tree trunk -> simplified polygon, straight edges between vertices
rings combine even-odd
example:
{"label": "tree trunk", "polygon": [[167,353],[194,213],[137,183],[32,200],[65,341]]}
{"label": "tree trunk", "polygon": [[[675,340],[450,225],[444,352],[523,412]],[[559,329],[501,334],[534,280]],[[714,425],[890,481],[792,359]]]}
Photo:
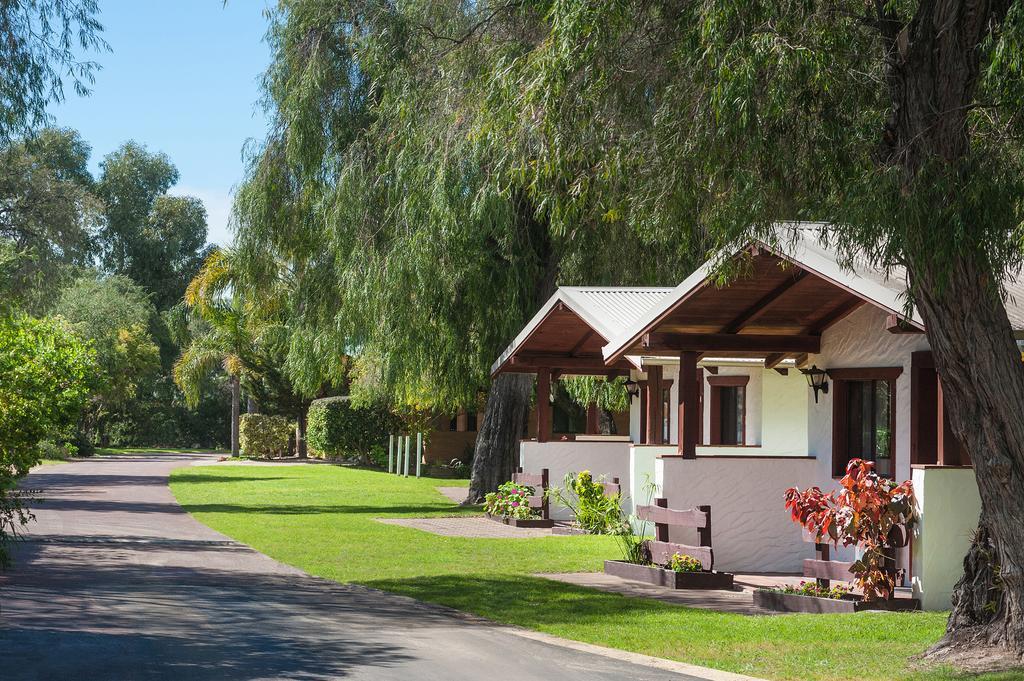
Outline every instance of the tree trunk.
{"label": "tree trunk", "polygon": [[[952,428],[971,456],[982,502],[982,522],[975,545],[965,562],[967,573],[955,596],[956,607],[950,618],[946,637],[932,654],[946,654],[950,648],[981,645],[1004,646],[1018,653],[1024,652],[1024,522],[1024,411],[1024,366],[1004,306],[987,272],[964,254],[944,274],[945,282],[938,282],[927,266],[914,271],[919,306],[946,397]],[[998,570],[998,583],[990,574]],[[987,610],[993,614],[987,618],[981,614]]]}
{"label": "tree trunk", "polygon": [[299,459],[306,459],[308,456],[308,452],[306,440],[307,418],[307,412],[303,409],[299,414],[297,419],[296,438],[296,451]]}
{"label": "tree trunk", "polygon": [[501,374],[493,381],[488,396],[483,421],[478,430],[472,466],[470,488],[466,503],[474,504],[481,503],[486,493],[496,490],[499,485],[510,480],[518,465],[518,443],[526,424],[529,413],[530,398],[533,386],[533,377],[528,374]]}
{"label": "tree trunk", "polygon": [[[518,461],[517,446],[529,415],[529,406],[534,376],[528,375],[502,374],[492,382],[475,446],[468,503],[480,503],[487,492],[495,491],[499,484],[509,481]],[[552,242],[546,222],[538,220],[530,203],[522,192],[516,192],[512,200],[517,216],[516,224],[523,248],[529,249],[535,260],[536,278],[533,284],[533,304],[524,319],[523,324],[555,291],[561,256]],[[520,263],[510,263],[509,267],[522,267]]]}
{"label": "tree trunk", "polygon": [[259,407],[258,403],[255,398],[250,395],[247,395],[247,402],[246,413],[253,414],[259,414]]}
{"label": "tree trunk", "polygon": [[[885,42],[884,67],[891,105],[877,156],[880,170],[899,169],[901,178],[898,202],[919,202],[927,217],[915,217],[912,203],[904,215],[894,215],[892,227],[904,231],[903,249],[915,303],[922,315],[943,388],[952,428],[972,458],[982,504],[981,526],[965,564],[966,574],[958,585],[945,639],[929,653],[930,658],[955,660],[959,650],[978,659],[990,654],[980,648],[987,644],[1011,651],[1016,660],[1024,649],[1024,477],[1024,368],[998,288],[999,266],[994,267],[985,251],[990,229],[996,240],[1011,238],[1012,225],[1002,228],[986,223],[986,213],[971,204],[971,142],[968,115],[976,106],[984,43],[1000,27],[1012,2],[1005,0],[920,0],[909,23],[903,24],[895,8],[880,2],[877,26]],[[947,248],[934,248],[936,233],[949,240]],[[923,208],[940,202],[944,204],[932,213]]]}
{"label": "tree trunk", "polygon": [[231,455],[235,457],[239,456],[239,434],[240,412],[240,382],[237,376],[230,377],[231,395]]}

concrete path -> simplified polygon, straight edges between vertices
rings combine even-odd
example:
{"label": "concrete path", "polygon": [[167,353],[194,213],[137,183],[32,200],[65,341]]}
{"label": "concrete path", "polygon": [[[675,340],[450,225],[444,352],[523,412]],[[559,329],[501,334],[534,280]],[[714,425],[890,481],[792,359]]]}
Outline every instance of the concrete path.
{"label": "concrete path", "polygon": [[170,470],[206,458],[201,455],[148,455],[108,457],[37,469],[24,485],[42,492],[28,540],[16,546],[16,567],[0,578],[0,677],[7,681],[19,679],[312,679],[477,681],[495,674],[536,681],[730,679],[738,677],[576,644],[563,645],[543,635],[496,626],[398,596],[321,580],[279,563],[198,523],[179,507],[166,484]]}

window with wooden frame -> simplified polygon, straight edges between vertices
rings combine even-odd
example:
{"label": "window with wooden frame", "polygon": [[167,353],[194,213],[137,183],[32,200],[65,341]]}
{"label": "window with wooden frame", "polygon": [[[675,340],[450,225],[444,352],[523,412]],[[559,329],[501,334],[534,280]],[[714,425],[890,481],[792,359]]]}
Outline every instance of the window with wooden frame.
{"label": "window with wooden frame", "polygon": [[746,424],[746,387],[749,381],[749,375],[714,375],[707,378],[710,388],[710,424],[709,433],[711,445],[727,445],[742,446],[746,444],[745,436]]}
{"label": "window with wooden frame", "polygon": [[833,459],[833,476],[840,477],[845,474],[847,464],[851,459],[858,458],[874,462],[876,471],[879,475],[891,478],[895,475],[896,380],[902,372],[902,367],[843,369],[828,370],[828,374],[833,382],[833,437],[832,441]]}

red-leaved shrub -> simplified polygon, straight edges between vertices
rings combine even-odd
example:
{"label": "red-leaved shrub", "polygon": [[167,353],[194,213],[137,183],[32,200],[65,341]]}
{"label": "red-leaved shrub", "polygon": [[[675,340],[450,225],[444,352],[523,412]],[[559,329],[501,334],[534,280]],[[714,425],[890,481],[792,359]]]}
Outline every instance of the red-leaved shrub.
{"label": "red-leaved shrub", "polygon": [[824,494],[818,486],[802,491],[794,487],[785,492],[785,503],[793,519],[813,535],[819,543],[860,547],[864,553],[850,568],[865,600],[890,599],[895,587],[895,570],[885,550],[905,545],[907,533],[916,519],[913,488],[910,480],[899,484],[875,474],[874,463],[854,458],[848,464],[845,476],[840,480],[841,491]]}

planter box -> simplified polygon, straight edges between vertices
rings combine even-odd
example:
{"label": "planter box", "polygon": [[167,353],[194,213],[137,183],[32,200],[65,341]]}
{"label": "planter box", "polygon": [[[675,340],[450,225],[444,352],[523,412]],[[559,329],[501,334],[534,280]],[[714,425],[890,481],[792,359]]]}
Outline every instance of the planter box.
{"label": "planter box", "polygon": [[468,468],[465,472],[445,466],[427,464],[422,466],[421,470],[422,476],[444,479],[466,479],[470,478]]}
{"label": "planter box", "polygon": [[721,589],[732,590],[734,578],[732,573],[714,572],[677,572],[657,566],[648,566],[617,560],[605,560],[604,573],[625,579],[647,583],[674,589]]}
{"label": "planter box", "polygon": [[552,528],[554,524],[554,519],[534,519],[524,520],[493,515],[489,514],[485,514],[487,518],[511,526],[525,528]]}
{"label": "planter box", "polygon": [[903,598],[887,600],[866,602],[857,596],[839,599],[822,598],[797,594],[788,594],[765,590],[755,590],[753,594],[754,605],[765,609],[783,612],[818,613],[851,613],[872,610],[920,610],[920,600]]}

